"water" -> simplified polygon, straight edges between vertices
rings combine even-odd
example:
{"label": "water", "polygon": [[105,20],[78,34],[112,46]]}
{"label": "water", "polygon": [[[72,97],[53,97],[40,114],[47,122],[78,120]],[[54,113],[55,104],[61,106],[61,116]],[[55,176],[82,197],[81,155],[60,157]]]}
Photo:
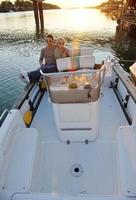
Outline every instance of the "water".
{"label": "water", "polygon": [[[109,55],[115,56],[118,60],[127,59],[136,59],[136,43],[135,39],[127,36],[126,33],[121,32],[120,34],[116,34],[116,20],[102,13],[98,10],[92,9],[80,10],[82,9],[62,9],[60,10],[52,10],[44,11],[45,25],[45,31],[41,34],[36,32],[35,25],[34,17],[32,11],[25,12],[7,13],[0,13],[0,81],[0,113],[6,108],[11,108],[15,101],[22,92],[24,87],[24,83],[20,81],[18,75],[20,67],[27,71],[31,70],[36,69],[39,65],[38,61],[41,48],[43,47],[45,43],[44,39],[47,34],[50,33],[56,37],[63,36],[66,40],[67,45],[74,43],[79,43],[83,46],[90,46],[95,48],[95,54],[101,59],[105,59]],[[127,71],[129,64],[122,62],[122,64]]]}

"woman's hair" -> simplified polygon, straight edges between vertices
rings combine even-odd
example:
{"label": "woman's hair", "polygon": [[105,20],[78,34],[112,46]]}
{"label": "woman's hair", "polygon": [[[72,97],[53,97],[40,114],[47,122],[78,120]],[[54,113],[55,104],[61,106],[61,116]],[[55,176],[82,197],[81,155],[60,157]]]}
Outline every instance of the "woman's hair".
{"label": "woman's hair", "polygon": [[57,39],[57,44],[61,42],[63,42],[65,45],[65,39],[62,37],[58,38]]}

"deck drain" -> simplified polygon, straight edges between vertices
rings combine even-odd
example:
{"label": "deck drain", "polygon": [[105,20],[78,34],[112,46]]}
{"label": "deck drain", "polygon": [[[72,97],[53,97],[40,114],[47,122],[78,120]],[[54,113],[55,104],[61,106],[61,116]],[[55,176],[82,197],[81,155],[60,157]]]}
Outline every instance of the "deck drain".
{"label": "deck drain", "polygon": [[87,191],[81,191],[80,194],[83,195],[88,195]]}
{"label": "deck drain", "polygon": [[83,167],[79,164],[73,164],[70,168],[70,172],[72,176],[76,177],[80,177],[83,173]]}

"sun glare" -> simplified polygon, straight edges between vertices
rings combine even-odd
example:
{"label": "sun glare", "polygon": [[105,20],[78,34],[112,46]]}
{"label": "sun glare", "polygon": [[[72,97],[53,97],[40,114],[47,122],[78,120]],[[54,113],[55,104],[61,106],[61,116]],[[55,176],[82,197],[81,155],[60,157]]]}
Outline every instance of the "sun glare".
{"label": "sun glare", "polygon": [[79,8],[83,8],[85,6],[85,2],[82,0],[75,0],[75,5],[79,7]]}
{"label": "sun glare", "polygon": [[[57,30],[61,30],[59,31],[66,30],[72,30],[72,32],[79,32],[79,34],[83,34],[82,33],[92,30],[91,31],[99,29],[99,30],[103,30],[103,26],[105,21],[105,15],[104,15],[100,12],[96,10],[95,9],[90,11],[89,9],[65,9],[61,11],[61,14],[56,12],[55,16],[56,17],[52,16],[52,21],[57,25]],[[54,27],[53,24],[49,24],[48,21],[48,19],[46,19],[45,23],[48,23],[44,25],[47,26],[54,31]],[[99,28],[98,26],[99,23]]]}
{"label": "sun glare", "polygon": [[88,25],[88,15],[84,9],[81,9],[77,11],[76,14],[73,12],[72,11],[71,19],[74,19],[70,21],[73,23],[71,24],[73,27],[74,29],[74,27],[79,31],[85,30],[83,29],[86,28]]}
{"label": "sun glare", "polygon": [[78,9],[75,14],[74,10],[72,13],[71,11],[71,18],[70,16],[71,20],[70,19],[71,23],[71,27],[73,27],[73,31],[75,29],[76,31],[83,32],[89,28],[87,27],[95,27],[97,22],[97,24],[98,24],[100,20],[100,16],[102,19],[102,15],[101,17],[97,12],[97,16],[96,13],[92,11],[92,13],[89,12],[91,11],[84,9]]}

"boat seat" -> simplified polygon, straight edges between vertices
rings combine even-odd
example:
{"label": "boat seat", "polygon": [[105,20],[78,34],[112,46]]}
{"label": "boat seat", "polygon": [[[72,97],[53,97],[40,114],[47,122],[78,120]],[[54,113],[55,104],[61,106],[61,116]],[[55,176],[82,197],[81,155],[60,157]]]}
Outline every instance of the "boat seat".
{"label": "boat seat", "polygon": [[69,48],[69,52],[71,57],[76,56],[80,56],[80,48]]}
{"label": "boat seat", "polygon": [[78,48],[69,48],[70,56],[72,57],[86,55],[93,55],[93,48],[89,47],[82,47]]}
{"label": "boat seat", "polygon": [[132,197],[136,196],[136,126],[124,126],[119,128],[117,136],[118,149],[119,161],[119,177],[121,189],[121,193],[125,196],[128,197]]}
{"label": "boat seat", "polygon": [[94,69],[95,63],[95,56],[89,55],[83,55],[85,56],[80,56],[79,60],[80,64],[80,68],[89,68]]}
{"label": "boat seat", "polygon": [[60,71],[73,70],[77,70],[85,68],[89,68],[93,69],[95,65],[95,56],[91,55],[85,55],[81,56],[76,56],[72,57],[60,58],[56,60],[57,64],[58,71],[62,72]]}
{"label": "boat seat", "polygon": [[32,128],[18,128],[15,134],[14,140],[12,141],[11,142],[9,152],[6,158],[4,159],[8,162],[3,167],[2,171],[3,173],[3,180],[1,183],[1,187],[3,187],[7,190],[13,191],[20,192],[28,191],[30,189],[31,185],[32,174],[33,170],[36,153],[38,135],[36,129]]}
{"label": "boat seat", "polygon": [[14,138],[15,132],[19,127],[23,128],[26,127],[20,112],[18,109],[12,109],[7,116],[6,119],[3,123],[1,127],[0,128],[0,155],[1,153],[0,160],[0,168],[1,170],[2,161],[3,163],[4,156],[1,155],[6,155],[9,149],[11,140],[12,139]]}
{"label": "boat seat", "polygon": [[93,53],[94,49],[90,47],[86,48],[87,47],[80,47],[80,54],[81,56],[88,55],[93,55]]}

